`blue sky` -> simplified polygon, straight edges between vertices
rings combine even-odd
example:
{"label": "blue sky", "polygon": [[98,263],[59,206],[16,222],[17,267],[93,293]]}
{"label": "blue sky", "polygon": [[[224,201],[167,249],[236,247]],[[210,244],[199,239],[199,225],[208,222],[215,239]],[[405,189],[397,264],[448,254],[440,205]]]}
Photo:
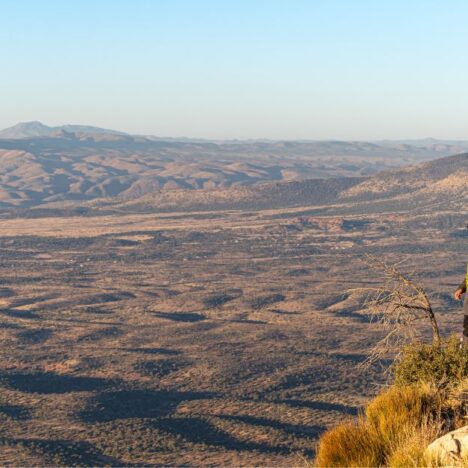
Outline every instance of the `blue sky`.
{"label": "blue sky", "polygon": [[0,0],[0,128],[20,121],[39,120],[50,125],[81,123],[146,134],[216,138],[328,139],[437,138],[468,138],[468,2],[459,0],[94,0]]}

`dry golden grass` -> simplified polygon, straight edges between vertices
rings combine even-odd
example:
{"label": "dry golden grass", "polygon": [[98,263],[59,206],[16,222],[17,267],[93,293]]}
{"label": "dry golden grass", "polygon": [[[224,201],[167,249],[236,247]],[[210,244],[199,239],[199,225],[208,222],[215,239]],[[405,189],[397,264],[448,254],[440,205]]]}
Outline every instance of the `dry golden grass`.
{"label": "dry golden grass", "polygon": [[463,413],[465,412],[468,405],[468,378],[464,378],[463,381],[449,391],[446,403],[446,406],[451,409],[454,414],[454,424],[455,428],[459,428],[465,426],[467,423],[467,415]]}
{"label": "dry golden grass", "polygon": [[381,464],[383,448],[377,434],[367,423],[364,419],[360,419],[356,422],[347,422],[340,424],[327,432],[321,438],[316,461],[316,465],[320,467],[363,467],[378,466]]}
{"label": "dry golden grass", "polygon": [[441,435],[442,431],[441,424],[433,421],[426,422],[417,426],[410,426],[405,430],[401,432],[398,442],[391,452],[387,459],[387,466],[394,468],[436,466],[440,466],[439,461],[434,458],[429,457],[426,453],[426,448],[430,443]]}
{"label": "dry golden grass", "polygon": [[391,387],[375,398],[367,407],[365,413],[355,423],[351,422],[342,423],[324,434],[320,440],[316,463],[320,467],[353,466],[420,466],[424,459],[424,449],[428,443],[438,437],[441,433],[440,416],[442,401],[436,389],[427,385],[413,385],[405,387]]}
{"label": "dry golden grass", "polygon": [[400,439],[403,431],[419,426],[424,421],[435,420],[439,416],[442,405],[442,400],[437,390],[429,385],[424,384],[401,387],[391,387],[373,400],[367,407],[365,413],[367,422],[372,429],[380,435],[380,436],[389,447],[396,441]]}

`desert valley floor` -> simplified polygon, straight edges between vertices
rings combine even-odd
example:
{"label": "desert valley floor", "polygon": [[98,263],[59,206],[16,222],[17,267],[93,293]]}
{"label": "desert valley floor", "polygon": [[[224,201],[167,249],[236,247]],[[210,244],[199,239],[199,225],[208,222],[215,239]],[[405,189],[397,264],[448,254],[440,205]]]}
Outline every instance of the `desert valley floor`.
{"label": "desert valley floor", "polygon": [[159,213],[116,213],[80,216],[16,217],[5,214],[0,225],[1,402],[0,461],[2,465],[60,464],[67,465],[287,465],[303,463],[303,457],[312,458],[319,433],[339,420],[356,414],[362,404],[386,382],[380,366],[361,373],[356,368],[381,332],[362,310],[361,297],[347,292],[350,288],[378,283],[379,279],[362,261],[366,253],[391,261],[400,261],[431,293],[445,335],[461,328],[462,308],[450,296],[462,277],[466,247],[457,212],[425,210],[368,214],[332,212],[318,215],[307,207],[275,210]]}

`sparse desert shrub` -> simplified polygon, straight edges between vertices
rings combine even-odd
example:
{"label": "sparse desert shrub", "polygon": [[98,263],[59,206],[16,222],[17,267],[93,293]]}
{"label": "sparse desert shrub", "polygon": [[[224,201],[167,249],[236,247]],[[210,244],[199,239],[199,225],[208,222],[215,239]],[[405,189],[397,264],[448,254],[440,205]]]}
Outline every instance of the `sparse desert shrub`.
{"label": "sparse desert shrub", "polygon": [[[316,462],[319,467],[354,466],[403,466],[405,461],[421,459],[424,455],[422,450],[417,450],[418,444],[424,437],[433,435],[429,428],[439,434],[441,408],[442,402],[437,389],[426,384],[416,384],[405,387],[392,386],[374,399],[367,407],[364,414],[360,417],[356,423],[349,422],[339,425],[325,433],[320,440]],[[396,465],[390,465],[391,460]],[[432,439],[428,438],[427,443]]]}
{"label": "sparse desert shrub", "polygon": [[[392,467],[425,466],[435,467],[443,466],[440,460],[428,458],[425,449],[429,443],[457,425],[463,419],[468,391],[468,345],[461,345],[457,335],[442,341],[438,324],[430,302],[423,288],[418,285],[392,265],[388,265],[376,259],[369,258],[370,264],[382,273],[385,285],[375,288],[360,288],[354,291],[367,291],[368,295],[365,304],[369,312],[375,316],[386,332],[383,339],[374,348],[365,362],[367,366],[391,354],[395,359],[391,368],[395,378],[394,384],[369,403],[364,413],[356,424],[348,423],[339,425],[324,434],[320,440],[316,462],[318,466],[387,466]],[[415,323],[423,321],[432,328],[432,343],[428,344],[416,341],[419,333]],[[368,458],[371,453],[375,458]]]}
{"label": "sparse desert shrub", "polygon": [[272,294],[266,296],[255,298],[251,303],[251,307],[258,310],[273,304],[284,301],[286,297],[282,294]]}
{"label": "sparse desert shrub", "polygon": [[453,385],[459,383],[464,379],[468,377],[468,347],[466,344],[461,346],[458,337],[454,335],[442,343],[442,347],[422,343],[412,344],[405,347],[399,357],[394,364],[395,383],[400,386],[420,382],[425,382],[432,383],[439,387]]}
{"label": "sparse desert shrub", "polygon": [[363,467],[378,466],[382,464],[384,453],[384,449],[375,431],[372,431],[364,419],[360,419],[356,422],[346,422],[338,425],[326,432],[320,440],[316,461],[317,467]]}
{"label": "sparse desert shrub", "polygon": [[236,299],[236,296],[229,294],[224,293],[220,293],[218,294],[210,295],[203,300],[203,303],[206,308],[211,308],[220,307],[226,303]]}

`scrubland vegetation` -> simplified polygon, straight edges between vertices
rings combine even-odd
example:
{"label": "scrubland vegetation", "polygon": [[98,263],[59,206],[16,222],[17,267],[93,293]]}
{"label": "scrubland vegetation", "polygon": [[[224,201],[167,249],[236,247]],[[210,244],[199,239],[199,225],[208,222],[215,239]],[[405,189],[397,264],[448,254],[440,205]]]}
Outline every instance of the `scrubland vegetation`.
{"label": "scrubland vegetation", "polygon": [[[353,418],[386,380],[376,362],[359,374],[355,370],[381,336],[381,327],[362,306],[361,295],[346,290],[379,285],[379,279],[361,265],[366,253],[391,264],[405,256],[405,271],[412,271],[424,284],[436,312],[442,338],[461,328],[461,309],[447,289],[461,278],[468,231],[460,228],[460,214],[467,203],[464,198],[431,191],[431,198],[410,198],[373,201],[352,191],[363,202],[314,206],[314,194],[322,191],[314,181],[263,186],[236,211],[222,211],[211,197],[205,203],[211,212],[184,211],[189,204],[179,204],[174,212],[163,212],[158,196],[133,204],[64,206],[1,212],[0,247],[0,418],[0,466],[293,466],[299,464],[298,453],[313,461],[319,436],[348,416]],[[443,431],[458,424],[457,384],[460,361],[454,345],[442,341],[440,350],[427,345],[407,348],[393,374],[400,388],[421,385],[413,369],[435,376],[420,398],[432,399],[434,389],[446,392],[442,401]],[[437,411],[425,425],[406,428],[408,438],[387,438],[373,459],[354,462],[370,464],[377,457],[395,462],[430,441],[439,433]],[[355,442],[369,445],[372,435],[384,431],[378,408],[348,424]],[[238,190],[224,192],[236,207]],[[431,175],[446,167],[448,161],[432,166]],[[202,190],[201,198],[212,194]]]}
{"label": "scrubland vegetation", "polygon": [[[440,328],[430,300],[424,288],[397,267],[372,257],[367,257],[368,263],[382,280],[382,285],[369,288],[360,288],[351,292],[367,292],[363,307],[381,324],[384,331],[383,336],[371,350],[364,366],[390,355],[394,362],[385,370],[392,383],[371,400],[356,420],[346,421],[326,432],[320,439],[316,463],[320,467],[351,466],[385,466],[396,467],[419,466],[447,466],[447,460],[437,459],[426,451],[427,446],[441,435],[463,426],[466,415],[466,390],[468,386],[468,346],[455,334],[445,340],[441,339]],[[433,333],[430,344],[420,340],[421,322]],[[462,466],[463,461],[455,455],[449,460],[452,466]]]}
{"label": "scrubland vegetation", "polygon": [[[441,435],[464,425],[466,410],[464,399],[468,384],[468,346],[460,344],[458,336],[452,336],[438,346],[433,344],[415,343],[406,346],[391,368],[393,383],[374,398],[356,420],[346,421],[329,430],[320,439],[316,461],[318,467],[358,466],[384,466],[397,467],[420,466],[446,466],[446,461],[438,459],[426,453],[426,447]],[[452,466],[466,466],[467,460],[454,460]]]}

